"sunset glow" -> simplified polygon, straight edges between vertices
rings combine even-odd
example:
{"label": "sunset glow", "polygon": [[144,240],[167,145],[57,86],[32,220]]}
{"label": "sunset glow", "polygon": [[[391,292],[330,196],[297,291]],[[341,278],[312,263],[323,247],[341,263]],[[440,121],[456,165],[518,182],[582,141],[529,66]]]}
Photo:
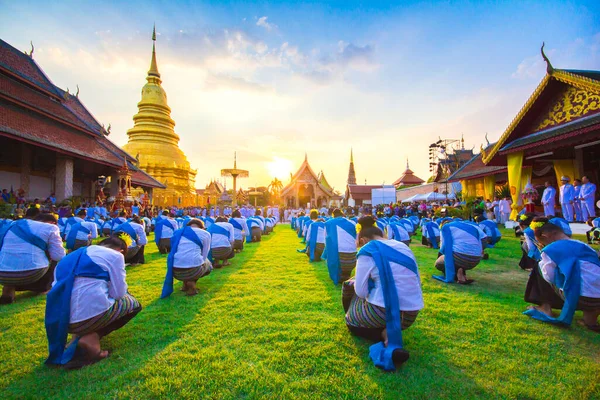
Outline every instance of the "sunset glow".
{"label": "sunset glow", "polygon": [[282,158],[275,156],[271,162],[266,163],[266,167],[271,178],[277,178],[281,180],[287,180],[292,172],[293,167],[293,163],[288,159]]}

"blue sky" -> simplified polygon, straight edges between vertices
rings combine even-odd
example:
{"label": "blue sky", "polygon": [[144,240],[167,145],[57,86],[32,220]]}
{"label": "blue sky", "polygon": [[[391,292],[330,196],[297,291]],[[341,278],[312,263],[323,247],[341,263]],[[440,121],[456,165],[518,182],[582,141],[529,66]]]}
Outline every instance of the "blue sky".
{"label": "blue sky", "polygon": [[241,183],[245,186],[267,183],[275,172],[284,179],[299,166],[306,151],[314,170],[323,170],[334,187],[344,190],[350,147],[354,148],[357,175],[360,183],[392,183],[404,170],[407,156],[414,171],[425,180],[428,175],[427,145],[439,137],[458,138],[464,134],[467,147],[478,149],[488,131],[490,140],[498,138],[546,72],[538,50],[543,40],[555,68],[600,70],[600,1],[556,1],[398,2],[392,5],[380,2],[196,2],[188,1],[78,2],[0,1],[0,37],[19,49],[28,49],[32,39],[36,47],[34,57],[57,86],[73,88],[79,83],[81,99],[100,121],[113,126],[111,138],[118,144],[127,143],[126,131],[132,126],[150,58],[152,24],[156,21],[158,64],[182,146],[194,168],[198,169],[197,187],[202,187],[231,163],[232,153],[237,149],[239,164],[251,170],[251,177]]}

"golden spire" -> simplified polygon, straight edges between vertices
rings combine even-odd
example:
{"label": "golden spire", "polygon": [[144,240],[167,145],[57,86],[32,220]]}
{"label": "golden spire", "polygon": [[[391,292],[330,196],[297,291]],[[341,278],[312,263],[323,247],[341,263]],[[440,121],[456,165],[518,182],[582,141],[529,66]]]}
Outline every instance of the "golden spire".
{"label": "golden spire", "polygon": [[159,78],[160,78],[160,74],[157,67],[156,56],[155,48],[156,36],[156,32],[155,25],[154,25],[152,37],[153,42],[153,46],[151,63],[150,68],[148,72],[148,77],[153,76]]}
{"label": "golden spire", "polygon": [[353,163],[353,150],[351,146],[351,156],[350,163]]}

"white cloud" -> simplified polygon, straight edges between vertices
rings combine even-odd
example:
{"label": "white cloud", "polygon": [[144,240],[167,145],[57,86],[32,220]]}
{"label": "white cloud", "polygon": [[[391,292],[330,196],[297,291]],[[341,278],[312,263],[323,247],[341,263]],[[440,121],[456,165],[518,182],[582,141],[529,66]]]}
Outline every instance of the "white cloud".
{"label": "white cloud", "polygon": [[266,16],[262,16],[264,17],[261,17],[257,20],[256,25],[264,28],[268,31],[270,31],[277,28],[277,25],[267,22],[268,17]]}

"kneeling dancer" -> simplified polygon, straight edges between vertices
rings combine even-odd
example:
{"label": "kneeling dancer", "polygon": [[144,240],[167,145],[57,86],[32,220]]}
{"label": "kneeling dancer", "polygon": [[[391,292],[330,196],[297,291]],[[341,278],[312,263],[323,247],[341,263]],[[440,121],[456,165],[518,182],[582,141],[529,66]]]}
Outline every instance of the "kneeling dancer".
{"label": "kneeling dancer", "polygon": [[[525,301],[538,305],[529,308],[524,314],[545,322],[569,326],[576,310],[584,311],[582,324],[592,331],[600,332],[600,326],[597,319],[600,314],[600,261],[596,252],[589,246],[579,241],[570,239],[561,227],[550,222],[545,218],[535,218],[530,226],[534,231],[536,239],[544,246],[541,252],[541,260],[538,267],[533,269],[528,282]],[[552,309],[561,309],[561,314],[557,318],[552,315]]]}
{"label": "kneeling dancer", "polygon": [[448,283],[456,281],[460,284],[469,284],[475,281],[466,278],[466,271],[474,268],[478,265],[482,258],[482,243],[479,229],[477,227],[464,222],[457,221],[444,223],[441,228],[441,244],[440,255],[434,266],[440,271],[444,272],[445,276],[438,276],[434,275],[433,278]]}
{"label": "kneeling dancer", "polygon": [[[111,236],[97,245],[82,248],[70,254],[61,260],[55,269],[55,281],[47,297],[45,320],[46,331],[49,344],[49,355],[46,364],[64,367],[68,369],[77,368],[100,361],[109,356],[108,351],[101,350],[100,339],[129,322],[142,308],[139,302],[127,292],[127,288],[124,255],[127,251],[127,242],[116,236]],[[65,350],[68,332],[73,334],[73,339]]]}
{"label": "kneeling dancer", "polygon": [[[374,226],[375,222],[371,216],[360,218],[359,223],[362,227],[359,236],[359,243],[363,245],[358,254],[355,281],[346,281],[343,286],[343,303],[346,314],[345,320],[348,328],[352,334],[378,342],[370,347],[370,355],[376,366],[388,370],[395,370],[394,363],[399,364],[409,359],[409,353],[403,349],[402,332],[413,324],[419,312],[424,306],[418,269],[414,255],[406,245],[397,241],[384,239],[382,230]],[[349,291],[354,292],[350,300]]]}
{"label": "kneeling dancer", "polygon": [[208,228],[208,231],[211,235],[211,253],[210,257],[212,257],[214,267],[219,268],[230,265],[229,260],[235,256],[235,252],[233,251],[234,235],[234,229],[232,224],[228,223],[226,217],[218,217],[215,223]]}
{"label": "kneeling dancer", "polygon": [[211,235],[203,229],[204,226],[202,221],[198,219],[191,219],[185,227],[176,231],[171,240],[171,250],[167,259],[167,273],[163,287],[161,298],[167,298],[173,291],[173,278],[177,279],[183,282],[182,290],[190,297],[199,293],[196,287],[197,280],[209,274],[213,269],[208,257],[211,245]]}

